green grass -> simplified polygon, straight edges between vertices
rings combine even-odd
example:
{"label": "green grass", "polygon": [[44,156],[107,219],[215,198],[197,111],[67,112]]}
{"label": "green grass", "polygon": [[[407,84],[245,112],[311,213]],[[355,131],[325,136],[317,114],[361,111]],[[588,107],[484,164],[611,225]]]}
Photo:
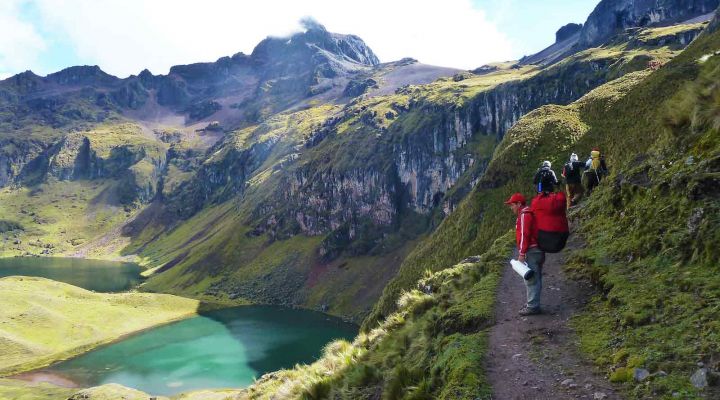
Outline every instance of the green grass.
{"label": "green grass", "polygon": [[503,202],[512,193],[518,191],[530,196],[532,191],[532,178],[536,169],[543,160],[550,159],[557,167],[572,150],[587,155],[593,144],[577,142],[588,132],[588,127],[580,118],[581,111],[590,104],[611,104],[647,76],[647,72],[635,72],[594,90],[575,103],[568,106],[544,106],[529,113],[510,129],[496,149],[493,158],[475,188],[453,213],[448,216],[431,236],[423,242],[404,260],[399,273],[386,287],[380,300],[362,327],[368,329],[394,309],[394,300],[401,291],[409,287],[428,269],[435,271],[448,267],[457,260],[484,252],[496,237],[511,227],[513,218]]}
{"label": "green grass", "polygon": [[[599,130],[619,155],[613,185],[605,185],[576,216],[588,244],[588,250],[577,253],[569,267],[574,273],[588,277],[602,286],[603,292],[575,322],[584,349],[614,380],[625,381],[626,373],[636,367],[668,373],[663,377],[655,377],[648,385],[626,384],[631,398],[671,398],[674,392],[685,398],[703,398],[703,393],[690,385],[689,377],[697,368],[696,363],[705,362],[711,369],[720,352],[717,317],[720,306],[720,281],[717,277],[715,250],[720,240],[720,232],[717,228],[720,215],[716,193],[720,147],[717,139],[720,91],[716,83],[720,73],[720,62],[712,57],[702,65],[695,60],[720,45],[718,32],[700,38],[688,50],[611,109],[603,115],[625,129],[605,129],[609,122]],[[619,149],[642,148],[644,152],[627,154]],[[643,119],[629,110],[644,110]],[[599,120],[599,115],[587,117]]]}
{"label": "green grass", "polygon": [[294,369],[280,371],[264,376],[253,385],[239,393],[237,399],[297,398],[302,399],[369,399],[381,395],[383,399],[489,399],[492,391],[484,375],[484,359],[487,346],[487,329],[492,323],[494,313],[495,291],[512,245],[512,235],[508,233],[498,240],[478,261],[458,264],[452,268],[427,276],[416,284],[425,292],[416,289],[405,293],[398,301],[398,310],[372,331],[360,334],[353,342],[339,341],[329,344],[319,360],[309,365],[298,365]]}
{"label": "green grass", "polygon": [[120,237],[118,242],[96,248],[85,249],[84,245],[118,227],[140,210],[125,208],[112,199],[117,183],[111,180],[80,181],[51,181],[31,188],[23,187],[16,188],[8,187],[0,189],[0,219],[9,220],[20,224],[24,229],[0,233],[0,256],[4,257],[29,254],[38,255],[46,250],[53,255],[70,255],[82,250],[87,250],[87,256],[91,258],[113,258],[118,256],[118,251],[128,243]]}
{"label": "green grass", "polygon": [[168,295],[144,294],[137,293],[105,294],[91,292],[74,286],[42,278],[20,277],[8,277],[0,279],[0,292],[3,298],[3,306],[0,310],[0,319],[3,323],[0,333],[0,352],[4,355],[0,361],[0,376],[5,376],[46,366],[54,362],[80,354],[102,344],[108,343],[128,334],[195,314],[199,303],[194,300]]}
{"label": "green grass", "polygon": [[685,32],[693,30],[703,29],[709,23],[705,22],[690,24],[680,24],[672,25],[664,27],[650,28],[642,30],[638,36],[641,40],[656,39],[660,38],[669,37]]}
{"label": "green grass", "polygon": [[[720,113],[720,90],[717,85],[720,63],[717,56],[698,61],[720,47],[720,33],[706,34],[658,72],[636,72],[600,87],[570,106],[545,106],[526,115],[508,132],[475,190],[441,226],[406,259],[397,278],[387,288],[382,299],[363,327],[366,332],[395,309],[391,301],[426,269],[437,270],[464,256],[480,253],[512,223],[501,201],[513,191],[530,192],[529,181],[536,166],[545,158],[559,165],[572,150],[584,156],[592,146],[600,146],[607,156],[612,174],[574,215],[577,234],[584,236],[588,247],[573,256],[567,266],[571,274],[593,280],[602,291],[573,322],[580,338],[581,349],[605,371],[609,380],[621,382],[629,398],[672,398],[673,392],[684,398],[712,397],[716,390],[704,393],[691,386],[689,379],[699,361],[717,370],[717,360],[720,353],[717,320],[720,303],[720,281],[717,277],[715,247],[720,241],[720,209],[717,202]],[[642,385],[629,381],[634,368],[645,368],[655,375]]]}
{"label": "green grass", "polygon": [[0,379],[0,399],[25,400],[47,400],[66,399],[76,393],[78,389],[63,388],[47,383],[37,383],[37,384],[11,379]]}

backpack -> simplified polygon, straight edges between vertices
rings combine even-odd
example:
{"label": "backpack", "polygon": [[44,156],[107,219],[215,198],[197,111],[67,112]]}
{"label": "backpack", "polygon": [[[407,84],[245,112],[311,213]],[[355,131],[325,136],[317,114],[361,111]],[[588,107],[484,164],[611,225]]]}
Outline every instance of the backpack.
{"label": "backpack", "polygon": [[596,172],[596,173],[602,169],[602,164],[600,152],[596,150],[592,151],[591,152],[591,156],[589,160],[588,161],[588,169],[589,169]]}
{"label": "backpack", "polygon": [[540,169],[539,174],[539,178],[538,182],[539,186],[537,191],[540,192],[544,191],[548,192],[552,192],[554,189],[556,178],[552,170],[550,169]]}
{"label": "backpack", "polygon": [[565,194],[561,192],[555,193],[542,193],[537,195],[532,201],[531,206],[535,218],[535,222],[537,230],[537,243],[541,250],[550,253],[556,253],[560,251],[565,247],[569,234],[569,227],[566,212],[566,198]]}
{"label": "backpack", "polygon": [[570,162],[566,163],[563,170],[565,178],[568,183],[580,183],[584,169],[585,163],[575,162]]}

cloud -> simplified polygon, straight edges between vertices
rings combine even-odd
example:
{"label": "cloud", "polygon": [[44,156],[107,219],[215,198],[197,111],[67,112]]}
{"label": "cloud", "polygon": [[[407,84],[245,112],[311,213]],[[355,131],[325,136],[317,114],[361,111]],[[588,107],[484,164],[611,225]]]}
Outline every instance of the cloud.
{"label": "cloud", "polygon": [[16,0],[4,0],[0,6],[0,79],[4,79],[13,74],[28,69],[34,65],[37,65],[41,52],[46,49],[46,43],[32,24],[20,19],[20,10],[21,2]]}
{"label": "cloud", "polygon": [[390,61],[405,57],[414,57],[425,63],[471,69],[487,62],[508,59],[512,54],[509,40],[487,19],[483,10],[473,7],[472,0],[398,0],[394,1],[380,0],[352,1],[312,0],[302,1],[266,0],[255,2],[220,0],[189,1],[179,0],[104,0],[65,0],[61,4],[56,0],[34,0],[44,31],[54,32],[70,41],[79,58],[99,65],[108,72],[123,77],[148,67],[154,73],[167,73],[171,65],[213,60],[240,51],[249,53],[258,42],[268,35],[283,36],[302,29],[300,21],[320,21],[329,31],[356,34],[366,41],[382,61]]}

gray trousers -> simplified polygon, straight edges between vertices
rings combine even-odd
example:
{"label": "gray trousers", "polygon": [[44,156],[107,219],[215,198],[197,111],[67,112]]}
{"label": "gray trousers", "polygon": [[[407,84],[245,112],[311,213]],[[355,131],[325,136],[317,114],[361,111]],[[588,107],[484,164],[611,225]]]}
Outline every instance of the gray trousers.
{"label": "gray trousers", "polygon": [[527,295],[527,308],[534,310],[540,309],[540,302],[542,287],[542,268],[545,261],[545,253],[537,247],[533,247],[526,252],[526,260],[528,267],[534,271],[534,276],[529,280],[525,280]]}

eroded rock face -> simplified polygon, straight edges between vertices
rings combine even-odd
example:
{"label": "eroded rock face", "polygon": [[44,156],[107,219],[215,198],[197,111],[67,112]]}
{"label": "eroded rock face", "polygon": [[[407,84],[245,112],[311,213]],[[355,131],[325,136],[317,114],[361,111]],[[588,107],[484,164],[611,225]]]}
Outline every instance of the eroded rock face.
{"label": "eroded rock face", "polygon": [[[16,183],[25,168],[32,169],[32,162],[38,158],[46,150],[45,146],[42,142],[33,140],[9,139],[4,139],[0,141],[0,187],[4,187]],[[26,174],[31,171],[25,171]]]}
{"label": "eroded rock face", "polygon": [[19,171],[12,169],[4,170],[1,155],[0,159],[0,172],[4,172],[4,185],[14,182],[28,184],[40,183],[48,179],[65,180],[94,179],[117,179],[121,182],[119,186],[121,202],[139,201],[146,204],[155,197],[165,164],[165,156],[163,152],[149,151],[141,146],[135,146],[121,143],[100,155],[98,155],[89,138],[82,133],[76,132],[66,135],[58,142],[46,149],[37,148],[33,151],[22,153],[27,160],[11,164],[25,166]]}
{"label": "eroded rock face", "polygon": [[598,4],[585,23],[581,31],[579,43],[584,48],[591,47],[600,44],[614,34],[626,28],[647,26],[664,23],[678,22],[713,12],[718,6],[718,0],[644,0],[640,1],[626,0],[604,0]]}
{"label": "eroded rock face", "polygon": [[[361,226],[368,223],[382,230],[392,230],[397,224],[403,209],[427,216],[438,207],[447,215],[451,212],[483,171],[495,145],[510,127],[526,113],[545,104],[566,104],[577,99],[594,88],[626,72],[614,69],[615,59],[596,59],[555,68],[522,81],[511,81],[479,94],[461,106],[417,102],[393,112],[392,123],[402,127],[406,118],[423,121],[409,131],[391,126],[385,128],[375,125],[374,118],[365,118],[364,111],[347,111],[353,115],[332,117],[308,137],[298,163],[289,162],[289,168],[278,171],[282,177],[274,191],[253,209],[253,222],[257,233],[268,232],[274,236],[287,236],[299,233],[316,236],[343,230],[342,241],[352,241],[360,234]],[[195,198],[208,199],[218,193],[241,195],[244,189],[239,179],[247,179],[264,159],[274,144],[268,143],[264,150],[225,158],[220,168],[205,168],[196,187],[203,188],[203,193]],[[334,146],[330,144],[339,139],[336,127],[351,117],[358,118],[370,130],[351,133],[364,138]],[[309,156],[315,148],[323,155],[322,145],[336,148],[332,156]],[[306,157],[316,157],[315,161],[303,162]],[[463,185],[457,186],[462,177]]]}
{"label": "eroded rock face", "polygon": [[[306,234],[317,235],[340,228],[345,222],[355,227],[362,219],[367,219],[377,226],[387,226],[393,223],[397,212],[396,195],[397,188],[392,184],[382,171],[357,169],[343,172],[334,172],[330,171],[315,175],[310,171],[302,170],[287,179],[288,186],[284,193],[285,201],[293,206],[288,211],[301,231]],[[350,232],[350,240],[354,239],[354,234]]]}

